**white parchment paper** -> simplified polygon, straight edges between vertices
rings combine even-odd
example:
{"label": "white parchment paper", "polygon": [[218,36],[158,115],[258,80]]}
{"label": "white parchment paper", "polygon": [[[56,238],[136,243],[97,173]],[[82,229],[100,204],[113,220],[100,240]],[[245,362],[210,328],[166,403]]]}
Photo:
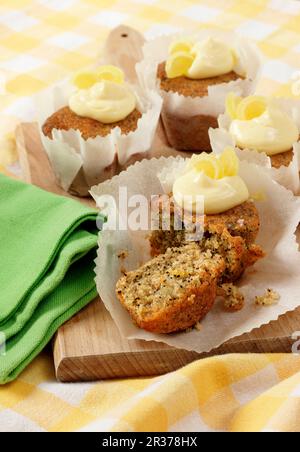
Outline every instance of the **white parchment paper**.
{"label": "white parchment paper", "polygon": [[[115,286],[124,268],[128,271],[135,269],[149,259],[149,244],[147,238],[148,232],[142,231],[135,232],[130,230],[116,231],[104,231],[99,238],[99,248],[96,263],[96,282],[100,296],[123,335],[129,339],[153,340],[166,343],[174,347],[201,352],[206,352],[233,338],[278,318],[278,316],[294,309],[300,305],[300,279],[299,275],[300,259],[295,233],[300,217],[300,201],[287,190],[272,179],[264,167],[243,160],[240,165],[240,174],[244,179],[251,193],[264,193],[266,201],[257,203],[261,224],[257,243],[261,245],[267,254],[265,258],[246,271],[239,284],[246,300],[245,309],[236,313],[224,313],[221,302],[216,302],[215,306],[202,322],[200,331],[195,330],[171,335],[155,334],[141,330],[133,324],[129,315],[119,302],[115,294]],[[102,202],[102,196],[112,196],[117,202],[119,194],[119,187],[127,187],[128,197],[142,194],[149,199],[152,195],[164,193],[158,177],[159,173],[166,172],[168,168],[176,175],[176,167],[183,168],[183,158],[177,158],[162,158],[139,162],[111,180],[92,188],[91,193],[98,204]],[[271,288],[279,293],[281,297],[279,304],[268,307],[259,307],[254,304],[254,296],[263,294],[267,288]],[[128,250],[128,257],[123,261],[118,258],[118,253]]]}
{"label": "white parchment paper", "polygon": [[157,78],[157,68],[159,63],[167,60],[168,56],[168,48],[172,42],[183,37],[186,38],[187,34],[185,36],[174,34],[159,37],[150,41],[146,42],[143,48],[143,60],[136,65],[136,70],[141,84],[145,89],[156,90],[162,95],[164,102],[164,108],[169,113],[179,115],[183,117],[187,117],[204,114],[216,117],[225,111],[225,102],[227,94],[231,92],[246,96],[252,94],[255,90],[261,74],[262,66],[262,59],[259,52],[255,46],[247,40],[238,36],[231,32],[223,32],[219,30],[202,30],[194,35],[195,40],[202,40],[208,37],[214,37],[219,39],[226,43],[236,51],[239,62],[234,69],[239,74],[246,74],[246,79],[242,79],[208,87],[208,96],[194,98],[181,95],[177,93],[160,90]]}

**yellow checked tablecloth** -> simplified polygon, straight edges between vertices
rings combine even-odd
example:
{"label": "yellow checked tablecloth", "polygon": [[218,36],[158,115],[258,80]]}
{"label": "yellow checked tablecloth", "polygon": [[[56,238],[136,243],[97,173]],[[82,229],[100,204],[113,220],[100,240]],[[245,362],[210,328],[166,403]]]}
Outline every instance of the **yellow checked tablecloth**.
{"label": "yellow checked tablecloth", "polygon": [[[51,355],[43,353],[15,382],[0,388],[0,431],[234,431],[300,431],[300,355],[232,355],[198,361],[176,372],[162,377],[79,384],[59,384],[55,380]],[[13,131],[17,122],[23,119],[29,120],[33,114],[30,96],[82,67],[93,63],[110,28],[125,23],[145,32],[147,38],[160,33],[205,26],[231,29],[256,41],[267,58],[259,91],[268,94],[282,94],[290,91],[287,82],[295,70],[300,70],[300,1],[286,0],[122,0],[0,0],[0,163],[11,163],[13,159],[13,139],[7,133]]]}
{"label": "yellow checked tablecloth", "polygon": [[119,380],[90,383],[60,384],[55,381],[52,358],[44,353],[25,371],[17,381],[0,388],[0,431],[92,431],[96,432],[111,431],[184,431],[279,432],[300,431],[300,356],[278,355],[231,355],[198,361],[170,374],[156,378]]}

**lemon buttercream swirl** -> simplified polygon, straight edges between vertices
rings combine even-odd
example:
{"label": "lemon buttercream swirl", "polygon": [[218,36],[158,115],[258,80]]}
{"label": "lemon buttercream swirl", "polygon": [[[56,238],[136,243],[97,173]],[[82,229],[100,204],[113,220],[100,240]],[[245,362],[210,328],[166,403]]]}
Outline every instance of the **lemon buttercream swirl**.
{"label": "lemon buttercream swirl", "polygon": [[242,178],[238,175],[239,169],[239,161],[233,149],[228,148],[220,155],[208,154],[194,155],[189,161],[183,174],[176,179],[173,186],[173,194],[175,202],[186,210],[194,213],[199,205],[199,199],[202,197],[204,204],[204,214],[216,214],[224,212],[245,202],[249,197],[249,193],[247,187]]}
{"label": "lemon buttercream swirl", "polygon": [[113,66],[103,66],[94,71],[87,71],[79,73],[74,77],[73,82],[77,89],[70,97],[69,102],[70,109],[79,116],[90,118],[106,124],[114,123],[125,119],[136,107],[136,96],[128,84],[124,82],[124,75],[121,70]]}
{"label": "lemon buttercream swirl", "polygon": [[235,140],[237,147],[253,149],[259,152],[264,152],[269,156],[285,152],[293,148],[293,145],[299,140],[299,129],[293,118],[283,111],[270,100],[261,96],[250,96],[243,99],[231,93],[227,98],[226,105],[226,110],[232,121],[228,130]]}
{"label": "lemon buttercream swirl", "polygon": [[229,46],[217,39],[210,37],[204,40],[196,42],[192,42],[188,40],[182,40],[172,43],[169,50],[169,57],[166,63],[166,71],[168,78],[172,78],[180,76],[185,76],[191,79],[203,79],[222,75],[231,72],[234,68],[236,64],[236,54]]}

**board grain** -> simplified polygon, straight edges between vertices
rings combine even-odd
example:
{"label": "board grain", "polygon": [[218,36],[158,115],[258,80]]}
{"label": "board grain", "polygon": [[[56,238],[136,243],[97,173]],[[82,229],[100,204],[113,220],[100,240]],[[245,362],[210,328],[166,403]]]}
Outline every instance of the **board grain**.
{"label": "board grain", "polygon": [[[212,355],[231,353],[262,353],[291,352],[291,348],[294,341],[292,337],[293,333],[300,330],[300,309],[282,316],[278,320],[242,336],[235,338],[208,354],[202,354],[176,349],[162,343],[133,340],[128,341],[121,336],[110,315],[99,298],[98,298],[61,327],[57,333],[53,342],[54,360],[57,379],[61,381],[85,381],[110,378],[158,375],[175,370],[194,360]],[[57,183],[46,154],[43,149],[36,124],[30,123],[19,125],[17,132],[17,144],[22,168],[25,180],[46,190],[64,196],[69,196],[89,205],[93,205],[93,200],[85,198],[76,198],[63,191]],[[139,33],[128,27],[121,26],[112,31],[107,41],[104,52],[106,61],[121,66],[132,82],[135,76],[133,69],[135,63],[141,56],[141,47],[144,39]],[[159,124],[152,151],[151,156],[156,156],[163,145],[165,155],[174,155],[174,151],[165,147],[166,142],[162,125]]]}

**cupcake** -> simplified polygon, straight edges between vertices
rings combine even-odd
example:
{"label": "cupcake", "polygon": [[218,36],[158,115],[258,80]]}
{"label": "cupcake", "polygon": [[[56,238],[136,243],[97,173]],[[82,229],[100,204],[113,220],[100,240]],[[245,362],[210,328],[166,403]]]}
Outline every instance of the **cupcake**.
{"label": "cupcake", "polygon": [[[281,179],[282,184],[296,192],[299,187],[299,174],[300,136],[300,102],[292,99],[274,98],[267,98],[263,96],[250,96],[242,98],[231,92],[227,97],[226,102],[226,111],[224,115],[220,115],[218,123],[220,128],[228,134],[231,144],[236,146],[242,151],[248,151],[264,155],[269,161],[276,179]],[[210,135],[213,140],[213,130]],[[292,188],[291,181],[295,181]],[[248,158],[249,152],[244,157]]]}
{"label": "cupcake", "polygon": [[[239,167],[238,159],[233,149],[227,148],[219,157],[214,154],[209,155],[204,153],[199,156],[194,155],[174,180],[171,193],[166,203],[162,198],[158,198],[152,208],[154,212],[158,212],[159,218],[159,227],[150,234],[151,255],[156,256],[166,252],[169,247],[185,245],[193,238],[203,252],[209,251],[213,254],[219,254],[223,257],[225,264],[225,269],[221,277],[222,282],[232,283],[239,279],[247,267],[251,266],[264,255],[262,249],[255,243],[259,230],[260,223],[258,211],[252,201],[247,187],[242,178],[238,175]],[[171,228],[165,231],[163,219],[167,210],[171,212]],[[204,215],[197,216],[197,196],[202,198]],[[170,176],[162,173],[160,177],[163,184]],[[198,230],[201,232],[199,238],[189,232]],[[183,227],[178,227],[183,218],[184,218]]]}
{"label": "cupcake", "polygon": [[[160,115],[161,101],[157,93],[143,90],[139,87],[130,85],[125,82],[124,74],[119,68],[112,66],[102,66],[96,70],[78,73],[73,79],[71,84],[67,81],[51,90],[46,94],[42,104],[44,110],[40,115],[40,128],[42,141],[60,183],[64,189],[74,194],[86,196],[91,186],[110,178],[132,163],[146,156],[146,152],[150,149]],[[51,108],[53,113],[48,115]]]}
{"label": "cupcake", "polygon": [[[206,352],[235,337],[276,319],[281,315],[299,306],[299,300],[295,295],[300,291],[299,272],[300,256],[295,238],[295,232],[299,224],[300,204],[291,193],[272,179],[268,169],[241,159],[237,162],[232,151],[223,149],[220,156],[203,154],[191,158],[174,157],[145,160],[138,162],[114,178],[93,188],[91,192],[103,214],[111,214],[102,231],[96,262],[96,282],[100,297],[116,323],[122,335],[129,340],[138,339],[163,342],[173,347],[200,352]],[[187,215],[186,222],[175,240],[169,240],[168,233],[172,231],[167,220],[172,220],[172,205],[167,217],[161,216],[163,228],[152,214],[153,202],[163,196],[168,202],[173,194],[173,206],[180,210],[183,199],[188,196],[182,208]],[[197,219],[194,226],[202,226],[202,237],[196,233],[192,241],[193,229],[189,227],[191,217]],[[168,243],[153,243],[150,236],[160,231]],[[198,216],[196,206],[198,194],[204,200]],[[103,209],[103,201],[109,197],[113,204]],[[119,188],[127,186],[127,197]],[[192,326],[196,327],[180,333],[182,329]]]}
{"label": "cupcake", "polygon": [[[154,258],[141,267],[122,276],[116,286],[116,294],[120,302],[126,308],[137,327],[156,333],[172,333],[184,330],[193,326],[204,318],[213,307],[219,291],[231,285],[239,279],[247,268],[253,265],[265,255],[262,248],[255,243],[260,227],[259,213],[251,200],[247,186],[239,174],[239,161],[233,149],[225,149],[224,153],[219,156],[204,154],[192,157],[175,178],[172,187],[172,191],[166,204],[162,195],[151,208],[159,214],[158,227],[150,236],[151,253]],[[201,237],[191,240],[190,231],[199,229]],[[164,219],[171,213],[171,228],[164,228]],[[160,175],[163,185],[168,176],[165,172]],[[177,229],[174,224],[179,225],[185,219],[183,227]],[[202,197],[203,205],[197,204]],[[205,209],[197,211],[198,206]]]}
{"label": "cupcake", "polygon": [[224,270],[225,264],[223,259],[220,255],[208,253],[202,253],[201,249],[194,242],[181,247],[168,249],[165,254],[160,255],[136,270],[126,273],[118,282],[116,286],[116,295],[131,317],[135,325],[142,329],[159,334],[165,334],[183,331],[191,327],[204,318],[214,305],[216,298],[218,281]]}
{"label": "cupcake", "polygon": [[204,31],[195,37],[183,39],[179,39],[173,36],[159,38],[144,45],[144,61],[137,64],[137,71],[145,86],[156,86],[164,100],[162,112],[162,118],[167,137],[171,146],[179,150],[198,152],[211,150],[208,133],[209,127],[216,127],[218,115],[224,112],[225,99],[228,92],[232,90],[240,94],[249,94],[253,91],[257,81],[261,65],[259,54],[247,41],[239,40],[232,34]]}

